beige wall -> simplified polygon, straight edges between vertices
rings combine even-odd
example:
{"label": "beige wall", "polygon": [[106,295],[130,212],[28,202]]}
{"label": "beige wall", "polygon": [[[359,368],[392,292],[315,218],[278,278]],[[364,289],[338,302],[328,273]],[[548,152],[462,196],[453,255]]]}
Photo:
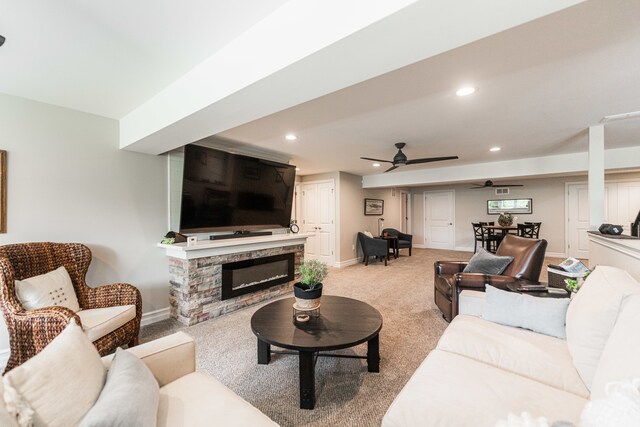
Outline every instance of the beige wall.
{"label": "beige wall", "polygon": [[[167,231],[168,222],[167,203],[167,160],[165,156],[144,155],[119,149],[117,121],[71,110],[0,94],[0,127],[2,135],[2,148],[8,151],[7,234],[0,234],[0,245],[35,241],[78,242],[86,244],[94,255],[87,276],[88,283],[93,286],[117,282],[130,282],[141,290],[144,313],[168,308],[168,266],[164,252],[155,246]],[[0,353],[9,346],[4,324],[0,320]]]}
{"label": "beige wall", "polygon": [[[471,222],[484,221],[497,221],[497,215],[488,215],[486,211],[486,200],[516,198],[532,198],[533,214],[518,214],[516,222],[533,221],[542,223],[540,237],[548,240],[548,247],[547,251],[559,254],[565,254],[565,183],[586,182],[587,176],[571,176],[567,177],[521,180],[509,180],[509,183],[521,184],[525,187],[511,187],[509,196],[495,196],[495,189],[471,189],[469,184],[413,188],[411,192],[414,200],[413,213],[413,226],[414,242],[418,244],[424,244],[424,206],[423,191],[455,190],[455,248],[459,250],[472,249],[474,243]],[[632,180],[640,179],[640,173],[629,173],[627,174],[607,174],[606,181],[626,179]]]}

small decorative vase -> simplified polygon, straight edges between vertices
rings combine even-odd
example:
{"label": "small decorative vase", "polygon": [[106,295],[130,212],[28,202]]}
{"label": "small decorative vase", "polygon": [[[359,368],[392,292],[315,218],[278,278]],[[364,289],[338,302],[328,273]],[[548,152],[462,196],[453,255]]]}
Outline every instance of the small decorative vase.
{"label": "small decorative vase", "polygon": [[296,299],[297,308],[303,310],[312,310],[318,308],[320,304],[323,286],[322,283],[318,284],[312,291],[307,290],[307,285],[298,282],[294,284],[294,295]]}
{"label": "small decorative vase", "polygon": [[508,213],[503,213],[499,215],[498,221],[499,225],[504,227],[509,226],[511,226],[513,222],[513,217],[510,213],[506,212]]}

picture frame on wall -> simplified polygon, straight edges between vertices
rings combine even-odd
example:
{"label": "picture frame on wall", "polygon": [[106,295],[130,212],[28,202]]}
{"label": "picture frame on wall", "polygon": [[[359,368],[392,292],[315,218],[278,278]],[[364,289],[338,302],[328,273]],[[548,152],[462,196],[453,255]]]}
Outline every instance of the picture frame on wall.
{"label": "picture frame on wall", "polygon": [[522,199],[512,199],[490,200],[487,201],[487,214],[492,215],[498,215],[502,213],[521,214],[532,214],[532,198],[524,198]]}
{"label": "picture frame on wall", "polygon": [[7,165],[7,152],[4,150],[0,150],[0,233],[6,233],[7,231]]}
{"label": "picture frame on wall", "polygon": [[384,200],[380,199],[364,198],[364,215],[375,215],[379,216],[383,215],[384,207]]}

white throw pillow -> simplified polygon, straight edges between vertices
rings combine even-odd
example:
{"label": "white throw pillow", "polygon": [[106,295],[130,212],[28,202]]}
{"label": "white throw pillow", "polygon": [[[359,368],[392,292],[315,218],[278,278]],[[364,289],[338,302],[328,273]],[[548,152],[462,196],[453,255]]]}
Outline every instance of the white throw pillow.
{"label": "white throw pillow", "polygon": [[364,234],[368,237],[373,238],[373,237],[372,233],[368,231],[364,231],[363,234]]}
{"label": "white throw pillow", "polygon": [[65,427],[77,425],[96,402],[104,384],[106,372],[99,353],[78,325],[72,320],[66,328],[38,354],[23,364],[11,370],[3,376],[4,396],[8,412],[17,417],[20,426],[49,427]]}
{"label": "white throw pillow", "polygon": [[581,414],[580,427],[635,427],[640,426],[640,378],[635,379],[609,383],[606,387],[606,391],[607,397],[593,400],[586,405]]}
{"label": "white throw pillow", "polygon": [[624,270],[608,266],[597,266],[589,276],[573,298],[567,312],[566,323],[567,345],[577,370],[585,384],[590,390],[601,355],[616,321],[624,300],[627,296],[640,293],[640,284]]}
{"label": "white throw pillow", "polygon": [[68,308],[75,312],[79,311],[80,307],[73,286],[71,279],[65,267],[62,266],[57,269],[45,274],[21,280],[15,280],[15,286],[18,299],[25,310],[34,310],[40,308],[51,306],[63,306]]}
{"label": "white throw pillow", "polygon": [[486,290],[486,300],[483,319],[508,326],[524,328],[543,334],[565,339],[565,318],[570,298],[542,298],[529,295],[506,291],[487,285]]}

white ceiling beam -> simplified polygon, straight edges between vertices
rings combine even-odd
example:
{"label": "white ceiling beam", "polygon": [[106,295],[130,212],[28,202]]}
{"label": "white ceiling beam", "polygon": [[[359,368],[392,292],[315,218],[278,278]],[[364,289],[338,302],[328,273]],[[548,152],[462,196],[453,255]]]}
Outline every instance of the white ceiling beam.
{"label": "white ceiling beam", "polygon": [[[469,164],[457,166],[369,175],[363,177],[363,188],[397,187],[406,186],[445,184],[449,183],[506,179],[538,177],[554,175],[562,175],[583,174],[587,173],[589,166],[589,159],[588,152],[561,155],[475,164]],[[604,164],[605,170],[628,170],[640,168],[640,146],[624,148],[604,150]]]}
{"label": "white ceiling beam", "polygon": [[120,147],[129,150],[154,154],[161,153],[349,86],[576,4],[583,0],[488,0],[481,2],[470,0],[441,1],[427,0],[399,0],[392,2],[381,0],[320,1],[292,0],[141,106],[120,120]]}

